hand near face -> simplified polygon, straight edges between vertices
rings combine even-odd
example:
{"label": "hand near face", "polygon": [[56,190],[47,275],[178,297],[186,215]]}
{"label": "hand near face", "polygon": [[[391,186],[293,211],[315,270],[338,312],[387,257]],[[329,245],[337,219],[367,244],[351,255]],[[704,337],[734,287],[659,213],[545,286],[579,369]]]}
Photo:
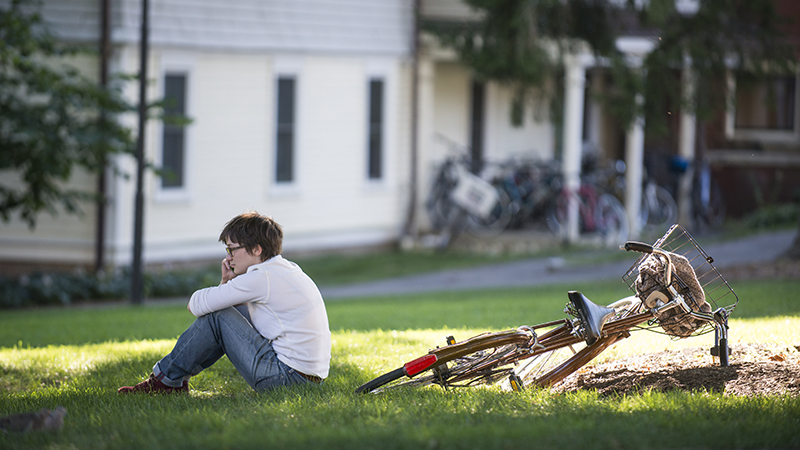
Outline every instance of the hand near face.
{"label": "hand near face", "polygon": [[246,273],[249,267],[262,262],[261,258],[262,250],[261,246],[257,245],[249,252],[246,247],[228,240],[226,242],[226,250],[227,256],[222,262],[221,267],[222,277],[221,284],[224,284],[239,275]]}
{"label": "hand near face", "polygon": [[221,274],[222,276],[220,284],[224,284],[237,276],[237,275],[231,267],[230,262],[228,258],[222,259],[221,268]]}

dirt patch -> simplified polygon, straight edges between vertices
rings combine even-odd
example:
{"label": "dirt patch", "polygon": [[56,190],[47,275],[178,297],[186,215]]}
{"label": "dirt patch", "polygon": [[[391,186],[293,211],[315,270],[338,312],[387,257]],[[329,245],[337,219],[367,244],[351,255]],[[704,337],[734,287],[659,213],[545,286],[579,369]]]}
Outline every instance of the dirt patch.
{"label": "dirt patch", "polygon": [[673,390],[719,392],[729,395],[747,396],[788,394],[794,396],[800,396],[800,348],[765,344],[737,344],[732,349],[729,366],[721,367],[709,353],[709,349],[700,347],[635,356],[600,364],[585,366],[552,389],[559,392],[593,389],[604,395],[625,395],[650,390],[664,392]]}
{"label": "dirt patch", "polygon": [[[717,360],[711,356],[708,347],[700,347],[635,356],[600,364],[585,366],[552,389],[559,392],[574,391],[580,389],[593,389],[604,395],[622,395],[651,390],[664,392],[672,390],[721,392],[725,395],[751,396],[787,394],[800,397],[800,341],[794,346],[781,346],[769,344],[733,344],[728,367],[720,367]],[[723,273],[728,281],[754,279],[800,279],[800,261],[781,259],[768,264],[749,265],[724,268]]]}

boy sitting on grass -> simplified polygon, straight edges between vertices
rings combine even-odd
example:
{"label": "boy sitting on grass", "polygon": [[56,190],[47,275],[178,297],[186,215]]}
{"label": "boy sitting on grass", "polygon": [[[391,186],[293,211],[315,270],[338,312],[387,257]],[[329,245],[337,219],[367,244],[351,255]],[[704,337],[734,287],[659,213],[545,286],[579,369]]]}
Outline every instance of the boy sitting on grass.
{"label": "boy sitting on grass", "polygon": [[[328,376],[331,350],[331,337],[325,305],[317,286],[297,265],[281,257],[283,234],[280,224],[255,212],[248,212],[235,217],[225,225],[218,240],[226,244],[227,257],[221,263],[221,285],[198,290],[191,296],[187,309],[198,318],[179,338],[171,352],[155,364],[148,379],[134,386],[120,387],[118,393],[188,393],[188,380],[226,355],[250,386],[257,391],[300,383],[321,383]],[[236,309],[235,305],[246,305],[249,320]]]}

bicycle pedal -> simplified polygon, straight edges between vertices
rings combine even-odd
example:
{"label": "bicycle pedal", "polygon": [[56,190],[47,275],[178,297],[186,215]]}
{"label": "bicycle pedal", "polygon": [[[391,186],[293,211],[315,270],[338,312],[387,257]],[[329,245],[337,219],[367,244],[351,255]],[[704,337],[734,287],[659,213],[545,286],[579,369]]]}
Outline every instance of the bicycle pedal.
{"label": "bicycle pedal", "polygon": [[446,339],[447,345],[452,345],[456,343],[454,336],[450,335],[452,336],[447,336]]}
{"label": "bicycle pedal", "polygon": [[515,373],[511,373],[509,377],[509,382],[512,390],[516,392],[519,392],[524,390],[524,385],[520,377]]}

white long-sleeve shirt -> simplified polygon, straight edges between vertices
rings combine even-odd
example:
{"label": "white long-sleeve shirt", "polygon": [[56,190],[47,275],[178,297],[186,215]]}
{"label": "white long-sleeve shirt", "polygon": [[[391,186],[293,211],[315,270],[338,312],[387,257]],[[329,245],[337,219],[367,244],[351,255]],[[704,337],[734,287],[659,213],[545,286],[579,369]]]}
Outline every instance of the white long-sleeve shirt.
{"label": "white long-sleeve shirt", "polygon": [[250,266],[246,272],[221,285],[195,291],[189,302],[189,310],[197,317],[238,304],[247,304],[252,324],[260,334],[271,341],[279,359],[290,367],[302,373],[327,378],[331,356],[331,337],[325,305],[317,286],[296,264],[278,255],[262,263]]}

